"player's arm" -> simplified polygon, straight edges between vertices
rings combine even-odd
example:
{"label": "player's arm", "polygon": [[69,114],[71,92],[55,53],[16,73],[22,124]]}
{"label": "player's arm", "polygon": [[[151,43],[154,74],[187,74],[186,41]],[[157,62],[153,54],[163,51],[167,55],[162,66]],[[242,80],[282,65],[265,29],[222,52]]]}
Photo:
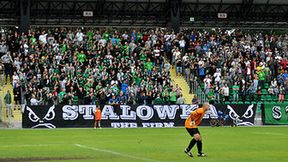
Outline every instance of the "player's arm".
{"label": "player's arm", "polygon": [[195,118],[194,116],[196,113],[194,110],[190,115],[191,122],[190,125],[193,126],[195,125],[195,120],[194,122]]}
{"label": "player's arm", "polygon": [[191,122],[192,120],[193,122],[195,118],[194,117],[193,111],[190,115]]}

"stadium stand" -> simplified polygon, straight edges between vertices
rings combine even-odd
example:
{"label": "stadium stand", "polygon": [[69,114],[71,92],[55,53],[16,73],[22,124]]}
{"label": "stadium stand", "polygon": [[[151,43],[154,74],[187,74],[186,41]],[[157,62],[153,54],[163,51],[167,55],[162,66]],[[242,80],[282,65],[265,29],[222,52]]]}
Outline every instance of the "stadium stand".
{"label": "stadium stand", "polygon": [[[164,61],[164,55],[169,47],[165,49],[161,36],[162,32],[156,29],[155,31],[151,30],[149,33],[132,31],[120,33],[116,30],[110,31],[103,31],[93,30],[81,31],[80,29],[73,31],[63,28],[59,30],[55,29],[30,31],[27,35],[16,33],[9,35],[10,49],[14,67],[14,72],[12,84],[14,93],[18,92],[19,96],[24,96],[23,103],[32,105],[49,104],[144,104],[152,104],[159,94],[162,103],[175,103],[181,94],[179,87],[173,87],[171,81],[169,63]],[[19,98],[14,96],[15,102],[19,104],[23,101]],[[164,41],[167,43],[175,39]]]}
{"label": "stadium stand", "polygon": [[[288,81],[287,64],[287,35],[254,32],[250,33],[239,30],[224,30],[220,29],[204,30],[188,30],[178,33],[170,32],[164,29],[142,31],[138,30],[98,30],[92,28],[82,29],[55,28],[39,29],[30,29],[27,35],[11,31],[7,32],[7,42],[13,63],[13,67],[8,67],[9,63],[5,64],[5,74],[11,76],[14,95],[14,101],[17,105],[22,103],[35,105],[46,104],[123,104],[182,103],[183,94],[187,104],[191,103],[192,97],[191,93],[204,96],[203,102],[207,100],[216,103],[239,103],[274,102],[278,101],[287,102]],[[2,56],[2,60],[7,61],[6,57]],[[190,85],[190,94],[187,93]],[[186,92],[181,93],[181,88]],[[16,98],[15,93],[20,94]]]}
{"label": "stadium stand", "polygon": [[[287,94],[288,90],[287,56],[287,43],[288,39],[287,35],[275,34],[266,34],[259,32],[246,33],[239,30],[215,30],[215,29],[208,32],[204,31],[195,30],[188,34],[189,42],[188,51],[182,59],[184,65],[190,73],[185,74],[186,79],[190,77],[192,82],[196,77],[201,88],[209,100],[214,103],[223,103],[227,104],[232,103],[241,104],[245,103],[282,102],[287,102],[288,100]],[[195,86],[194,84],[190,83],[190,86]],[[175,53],[172,57],[176,57]]]}

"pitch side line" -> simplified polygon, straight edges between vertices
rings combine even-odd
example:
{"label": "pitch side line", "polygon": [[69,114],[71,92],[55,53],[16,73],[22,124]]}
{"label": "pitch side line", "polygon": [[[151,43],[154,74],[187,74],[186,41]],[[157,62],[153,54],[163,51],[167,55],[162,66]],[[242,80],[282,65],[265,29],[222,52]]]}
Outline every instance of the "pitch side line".
{"label": "pitch side line", "polygon": [[267,135],[272,135],[281,136],[285,136],[287,135],[283,133],[271,132],[251,132],[254,134]]}
{"label": "pitch side line", "polygon": [[14,147],[38,147],[53,146],[64,145],[66,144],[34,144],[36,145],[29,144],[25,145],[27,144],[19,145],[15,145],[11,144],[13,145],[0,145],[0,149],[1,148],[11,147],[9,148]]}
{"label": "pitch side line", "polygon": [[160,161],[146,158],[135,156],[127,154],[125,154],[109,150],[97,148],[95,147],[91,147],[79,144],[73,144],[76,146],[80,148],[82,148],[96,151],[103,152],[116,155],[129,158],[131,159],[142,160],[140,161],[155,162],[162,162],[164,161]]}

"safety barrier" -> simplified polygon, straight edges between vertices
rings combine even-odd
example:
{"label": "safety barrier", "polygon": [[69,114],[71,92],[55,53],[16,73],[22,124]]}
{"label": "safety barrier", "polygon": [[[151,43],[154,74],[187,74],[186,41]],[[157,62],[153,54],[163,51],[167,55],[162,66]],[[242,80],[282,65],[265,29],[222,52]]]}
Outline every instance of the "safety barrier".
{"label": "safety barrier", "polygon": [[0,111],[0,115],[1,127],[12,128],[21,128],[22,126],[22,113],[24,110],[25,106],[23,105],[17,105],[12,104],[10,110],[6,108],[6,105],[2,105],[1,103]]}
{"label": "safety barrier", "polygon": [[266,103],[268,104],[264,104],[263,111],[263,120],[264,124],[270,125],[288,125],[288,105],[283,103]]}
{"label": "safety barrier", "polygon": [[[186,118],[189,116],[190,112],[198,108],[198,105],[121,105],[117,106],[105,105],[101,106],[102,112],[102,127],[124,128],[129,127],[168,127],[183,126]],[[22,123],[23,128],[57,128],[80,127],[92,127],[94,122],[94,114],[96,107],[95,105],[54,105],[50,106],[26,106],[23,114]],[[210,109],[203,118],[202,125],[210,125],[210,119],[214,119],[225,120],[225,125],[249,126],[254,125],[254,119],[257,105],[251,104],[244,104],[240,105],[236,104],[227,105],[219,104],[210,105]]]}

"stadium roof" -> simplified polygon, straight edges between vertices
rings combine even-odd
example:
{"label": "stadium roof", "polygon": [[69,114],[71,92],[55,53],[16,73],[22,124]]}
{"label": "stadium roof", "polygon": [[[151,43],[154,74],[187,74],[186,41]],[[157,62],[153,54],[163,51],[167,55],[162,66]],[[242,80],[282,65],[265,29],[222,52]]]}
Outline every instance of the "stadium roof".
{"label": "stadium roof", "polygon": [[[223,26],[238,27],[251,27],[288,28],[288,0],[0,0],[0,25],[5,26],[9,25],[14,26],[18,26],[20,21],[29,25],[44,26],[48,26],[52,25],[57,26],[118,26],[127,27],[137,26],[156,27],[167,27],[173,24],[182,27],[219,27]],[[90,11],[93,13],[90,17],[84,16],[84,11]],[[227,17],[219,19],[219,13],[226,13]],[[23,13],[30,10],[29,17]]]}
{"label": "stadium roof", "polygon": [[[183,3],[203,3],[218,4],[222,3],[223,4],[242,4],[243,2],[248,0],[182,0]],[[255,4],[288,4],[288,0],[252,0],[252,3]],[[140,2],[160,2],[165,3],[163,2],[167,2],[170,0],[102,0],[105,2]],[[80,1],[85,2],[89,2],[94,1],[96,0],[78,0],[80,3]],[[59,1],[63,1],[70,2],[74,0],[57,0]],[[48,0],[33,0],[36,1],[50,1]]]}
{"label": "stadium roof", "polygon": [[[239,4],[243,3],[243,0],[182,0],[182,2],[187,3],[210,3],[217,4],[215,3],[230,4]],[[253,0],[253,4],[288,4],[288,0]],[[129,2],[165,2],[168,0],[107,0],[105,1],[109,1],[126,2],[124,1]]]}

